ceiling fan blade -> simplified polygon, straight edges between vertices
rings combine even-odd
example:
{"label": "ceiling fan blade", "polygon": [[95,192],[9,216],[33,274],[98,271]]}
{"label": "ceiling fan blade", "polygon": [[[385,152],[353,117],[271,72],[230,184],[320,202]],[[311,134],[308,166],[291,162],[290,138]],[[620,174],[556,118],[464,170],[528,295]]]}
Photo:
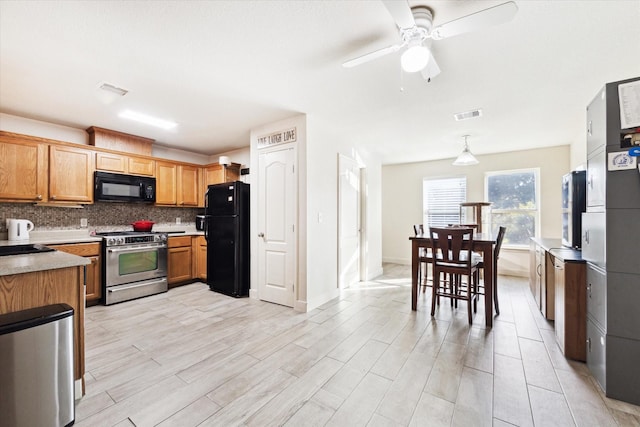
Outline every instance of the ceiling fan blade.
{"label": "ceiling fan blade", "polygon": [[513,0],[505,3],[474,13],[440,25],[432,30],[431,35],[433,39],[438,40],[478,30],[483,28],[507,22],[512,19],[518,10],[517,6]]}
{"label": "ceiling fan blade", "polygon": [[393,18],[399,28],[404,29],[411,28],[415,25],[415,21],[409,5],[407,1],[405,0],[400,1],[396,0],[381,0]]}
{"label": "ceiling fan blade", "polygon": [[378,58],[391,53],[396,52],[404,46],[404,42],[403,44],[392,45],[366,54],[347,61],[342,64],[344,68],[350,68],[361,64]]}
{"label": "ceiling fan blade", "polygon": [[431,52],[430,53],[429,60],[426,67],[421,70],[421,73],[425,81],[429,82],[432,78],[438,75],[441,71]]}

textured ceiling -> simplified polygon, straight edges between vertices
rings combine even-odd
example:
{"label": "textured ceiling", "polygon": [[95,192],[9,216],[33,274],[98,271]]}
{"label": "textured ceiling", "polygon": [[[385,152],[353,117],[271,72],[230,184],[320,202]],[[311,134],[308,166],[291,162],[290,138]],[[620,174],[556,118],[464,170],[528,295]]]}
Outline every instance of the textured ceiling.
{"label": "textured ceiling", "polygon": [[[0,112],[81,128],[97,126],[151,138],[164,145],[212,155],[248,145],[250,129],[299,113],[307,113],[356,146],[381,154],[384,164],[455,157],[464,145],[462,135],[468,134],[472,152],[481,154],[567,144],[584,139],[585,107],[604,83],[640,75],[640,1],[518,1],[519,12],[509,23],[433,43],[433,51],[442,72],[427,85],[418,74],[400,73],[398,52],[351,69],[341,67],[343,61],[399,41],[392,17],[380,1],[156,1],[0,1]],[[503,2],[426,0],[409,2],[433,8],[435,25]],[[174,131],[162,131],[117,117],[118,112],[127,108],[179,122]],[[110,99],[96,87],[104,81],[129,90],[127,96]],[[452,114],[482,107],[483,117],[456,123]]]}

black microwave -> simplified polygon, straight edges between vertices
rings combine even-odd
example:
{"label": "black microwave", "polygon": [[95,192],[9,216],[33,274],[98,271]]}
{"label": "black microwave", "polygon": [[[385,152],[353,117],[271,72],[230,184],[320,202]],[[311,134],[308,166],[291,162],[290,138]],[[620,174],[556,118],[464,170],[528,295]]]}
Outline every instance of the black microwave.
{"label": "black microwave", "polygon": [[124,202],[135,202],[154,203],[156,199],[156,179],[152,177],[137,176],[133,175],[119,174],[96,171],[94,183],[94,201]]}

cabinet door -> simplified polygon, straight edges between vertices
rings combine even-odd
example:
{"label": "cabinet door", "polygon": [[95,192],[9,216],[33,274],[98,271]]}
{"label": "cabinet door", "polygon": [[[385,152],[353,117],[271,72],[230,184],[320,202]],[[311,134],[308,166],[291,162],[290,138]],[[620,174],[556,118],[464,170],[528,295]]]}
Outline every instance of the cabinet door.
{"label": "cabinet door", "polygon": [[198,167],[186,165],[179,165],[178,170],[179,175],[178,178],[178,205],[183,206],[198,206],[198,201],[199,188],[198,183]]}
{"label": "cabinet door", "polygon": [[155,161],[150,159],[135,157],[128,157],[128,173],[138,175],[153,176],[155,171]]}
{"label": "cabinet door", "polygon": [[606,266],[605,253],[606,231],[605,216],[605,212],[587,212],[582,214],[582,258],[587,261],[597,265],[603,268]]}
{"label": "cabinet door", "polygon": [[101,298],[101,271],[100,256],[91,256],[93,257],[88,257],[92,264],[86,266],[86,305],[92,305],[98,303]]}
{"label": "cabinet door", "polygon": [[606,184],[606,155],[604,147],[588,158],[587,163],[586,203],[588,207],[602,206],[605,204]]}
{"label": "cabinet door", "polygon": [[126,173],[127,167],[126,157],[118,154],[101,152],[96,152],[96,169],[99,170],[110,171],[120,173]]}
{"label": "cabinet door", "polygon": [[36,201],[47,200],[47,190],[46,186],[48,169],[47,148],[45,144],[21,141],[0,140],[0,199],[19,201]]}
{"label": "cabinet door", "polygon": [[169,285],[174,285],[183,282],[188,281],[192,279],[192,250],[190,244],[189,246],[169,248],[168,251],[168,275],[167,279]]}
{"label": "cabinet door", "polygon": [[156,161],[156,204],[171,205],[176,205],[177,201],[177,164]]}
{"label": "cabinet door", "polygon": [[587,280],[586,289],[587,313],[601,328],[606,330],[607,325],[606,320],[606,272],[603,270],[591,264],[587,264],[586,278]]}
{"label": "cabinet door", "polygon": [[194,278],[197,278],[205,282],[207,278],[207,248],[206,239],[202,236],[198,236],[193,239],[193,243],[195,270]]}
{"label": "cabinet door", "polygon": [[555,331],[556,339],[563,354],[565,353],[565,306],[567,295],[566,297],[565,280],[565,264],[560,259],[556,258],[554,264],[556,270],[555,275],[555,323],[554,327]]}
{"label": "cabinet door", "polygon": [[596,96],[592,102],[587,106],[587,156],[597,149],[606,145],[606,90],[604,87]]}
{"label": "cabinet door", "polygon": [[84,149],[62,146],[50,146],[49,179],[49,201],[55,201],[89,203],[93,203],[93,174],[95,167],[93,151]]}

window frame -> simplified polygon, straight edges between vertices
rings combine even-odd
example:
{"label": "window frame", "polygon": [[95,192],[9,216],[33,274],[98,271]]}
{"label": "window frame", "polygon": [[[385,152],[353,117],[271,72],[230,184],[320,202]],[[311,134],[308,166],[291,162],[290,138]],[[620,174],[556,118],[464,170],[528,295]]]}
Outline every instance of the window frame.
{"label": "window frame", "polygon": [[[494,218],[494,214],[502,214],[512,212],[534,212],[534,237],[539,239],[541,224],[541,204],[540,173],[540,167],[536,168],[524,168],[503,170],[487,171],[484,174],[484,196],[485,200],[489,201],[489,179],[491,176],[504,175],[509,175],[519,173],[533,173],[535,178],[534,180],[535,190],[535,209],[496,209],[492,204],[490,213],[492,228],[495,223]],[[529,243],[508,243],[505,241],[502,247],[512,249],[529,249]]]}
{"label": "window frame", "polygon": [[[423,177],[422,182],[422,221],[425,228],[426,233],[429,227],[427,209],[425,209],[425,181],[452,180],[464,180],[464,189],[463,198],[462,202],[466,202],[467,198],[468,189],[467,185],[468,183],[468,179],[467,175],[461,174],[455,174],[457,175],[435,176],[429,176]],[[458,217],[460,213],[460,211],[458,207]]]}

